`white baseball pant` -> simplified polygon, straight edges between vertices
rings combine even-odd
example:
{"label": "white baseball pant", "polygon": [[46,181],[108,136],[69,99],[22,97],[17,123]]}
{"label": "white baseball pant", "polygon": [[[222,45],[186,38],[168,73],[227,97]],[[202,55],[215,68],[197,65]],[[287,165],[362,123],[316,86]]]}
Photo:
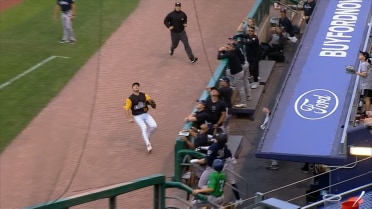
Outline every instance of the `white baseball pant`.
{"label": "white baseball pant", "polygon": [[145,113],[138,115],[134,115],[133,117],[138,126],[140,127],[142,134],[143,139],[146,145],[147,145],[150,143],[149,139],[152,134],[153,134],[157,127],[157,125],[155,121],[149,113]]}

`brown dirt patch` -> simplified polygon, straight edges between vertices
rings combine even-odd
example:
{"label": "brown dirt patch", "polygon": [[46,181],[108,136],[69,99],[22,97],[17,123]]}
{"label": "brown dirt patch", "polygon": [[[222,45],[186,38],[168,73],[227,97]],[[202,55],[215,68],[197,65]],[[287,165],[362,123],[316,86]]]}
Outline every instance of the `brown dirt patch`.
{"label": "brown dirt patch", "polygon": [[22,2],[24,0],[0,0],[0,12],[5,11],[5,10],[10,8]]}

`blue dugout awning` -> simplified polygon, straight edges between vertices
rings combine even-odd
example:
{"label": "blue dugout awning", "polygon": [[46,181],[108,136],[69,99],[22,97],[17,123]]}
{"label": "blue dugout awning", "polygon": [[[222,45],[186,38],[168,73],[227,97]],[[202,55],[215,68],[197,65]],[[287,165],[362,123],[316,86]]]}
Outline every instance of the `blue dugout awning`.
{"label": "blue dugout awning", "polygon": [[311,162],[333,164],[346,158],[340,154],[344,140],[345,131],[343,127],[347,122],[351,104],[355,93],[356,76],[345,73],[345,66],[352,65],[358,68],[359,62],[358,58],[359,50],[363,49],[371,16],[372,0],[333,0],[325,1],[318,1],[313,16],[301,41],[291,66],[289,74],[278,101],[273,111],[271,121],[263,137],[255,157],[302,162]]}

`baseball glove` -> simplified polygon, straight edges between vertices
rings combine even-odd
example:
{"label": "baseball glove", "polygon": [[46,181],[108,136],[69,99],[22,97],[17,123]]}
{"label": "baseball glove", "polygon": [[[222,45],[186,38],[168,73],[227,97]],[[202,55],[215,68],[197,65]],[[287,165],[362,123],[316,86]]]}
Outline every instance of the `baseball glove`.
{"label": "baseball glove", "polygon": [[353,74],[357,73],[356,72],[356,71],[353,66],[349,65],[347,66],[346,67],[346,73]]}
{"label": "baseball glove", "polygon": [[154,100],[150,100],[149,102],[148,100],[148,104],[154,109],[156,109],[156,104]]}

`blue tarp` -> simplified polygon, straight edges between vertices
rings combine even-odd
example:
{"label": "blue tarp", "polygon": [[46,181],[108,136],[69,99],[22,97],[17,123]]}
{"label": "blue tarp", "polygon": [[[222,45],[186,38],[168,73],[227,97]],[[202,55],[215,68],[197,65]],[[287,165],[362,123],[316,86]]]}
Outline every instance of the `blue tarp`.
{"label": "blue tarp", "polygon": [[355,75],[345,73],[345,66],[352,65],[357,68],[359,63],[358,56],[359,52],[363,47],[371,15],[372,0],[331,0],[329,1],[317,1],[317,6],[311,21],[305,33],[290,69],[290,73],[278,102],[273,112],[272,118],[256,154],[257,157],[304,162],[329,162],[329,160],[342,158],[339,154],[340,143],[344,131],[343,126],[347,119],[347,115],[354,91]]}

